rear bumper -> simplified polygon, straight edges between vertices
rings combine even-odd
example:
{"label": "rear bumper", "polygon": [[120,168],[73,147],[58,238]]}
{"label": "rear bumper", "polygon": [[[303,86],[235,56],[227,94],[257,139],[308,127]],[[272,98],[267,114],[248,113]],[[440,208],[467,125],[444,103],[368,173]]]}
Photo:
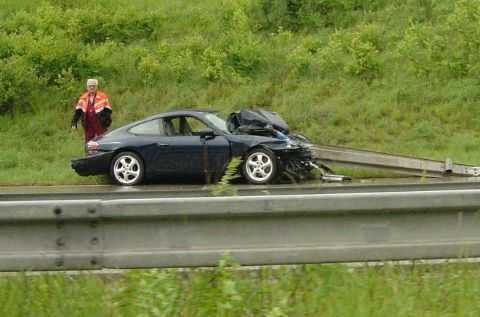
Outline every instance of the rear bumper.
{"label": "rear bumper", "polygon": [[105,152],[86,157],[72,160],[71,162],[71,166],[75,171],[78,175],[83,176],[105,174],[109,173],[110,163],[113,156],[113,152]]}

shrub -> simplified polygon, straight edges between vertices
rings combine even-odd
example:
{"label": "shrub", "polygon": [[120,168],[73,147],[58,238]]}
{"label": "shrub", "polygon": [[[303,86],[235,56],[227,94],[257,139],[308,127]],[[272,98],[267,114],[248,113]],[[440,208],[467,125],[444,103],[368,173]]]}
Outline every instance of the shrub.
{"label": "shrub", "polygon": [[480,47],[480,0],[470,1],[461,0],[455,3],[455,9],[444,19],[439,20],[435,25],[415,24],[411,26],[406,30],[405,35],[399,46],[399,53],[403,56],[407,58],[411,65],[415,74],[419,77],[429,77],[444,80],[455,78],[462,78],[468,76],[476,76],[480,75],[480,59],[477,54]]}
{"label": "shrub", "polygon": [[0,32],[0,59],[8,57],[12,55],[14,50],[15,46],[13,38],[4,32]]}
{"label": "shrub", "polygon": [[159,82],[162,79],[171,81],[172,80],[179,83],[185,81],[192,76],[195,71],[195,67],[192,52],[188,49],[182,49],[178,50],[163,41],[156,51],[145,53],[138,62],[137,67],[143,79],[144,85],[148,86],[152,86]]}
{"label": "shrub", "polygon": [[227,77],[227,73],[232,70],[227,69],[226,62],[226,53],[220,50],[215,49],[210,47],[208,47],[203,53],[201,57],[202,63],[204,68],[202,73],[202,77],[206,78],[207,80],[214,81],[219,81],[224,79]]}
{"label": "shrub", "polygon": [[342,68],[345,59],[344,40],[344,33],[342,32],[338,31],[330,35],[326,46],[322,47],[317,54],[318,60],[319,65],[321,72],[325,74],[330,73],[337,71]]}
{"label": "shrub", "polygon": [[34,67],[38,74],[47,79],[48,83],[52,85],[57,76],[64,68],[73,67],[76,71],[77,61],[77,56],[81,49],[80,45],[67,39],[62,32],[56,32],[49,35],[44,35],[28,33],[22,35],[17,38],[17,44],[16,53],[24,57]]}
{"label": "shrub", "polygon": [[[115,42],[111,41],[108,41],[97,45],[87,45],[82,48],[76,58],[72,63],[74,73],[77,78],[82,78],[99,76],[106,77],[111,77],[117,73],[122,72],[122,65],[117,65],[111,62],[112,58],[117,51],[123,48]],[[66,68],[68,64],[63,67]]]}
{"label": "shrub", "polygon": [[72,68],[63,69],[59,75],[58,73],[54,83],[55,85],[55,89],[53,89],[56,93],[58,104],[63,105],[64,109],[69,111],[72,109],[72,105],[76,103],[79,91],[81,91],[82,86],[77,79],[73,73]]}
{"label": "shrub", "polygon": [[19,112],[27,110],[30,108],[32,100],[31,98],[38,89],[43,86],[44,78],[39,77],[30,63],[24,58],[18,56],[14,56],[9,58],[0,60],[0,114],[7,112]]}
{"label": "shrub", "polygon": [[406,58],[412,65],[414,74],[418,77],[429,77],[432,73],[436,72],[441,64],[442,57],[441,52],[447,47],[443,37],[437,35],[433,27],[420,25],[411,25],[405,32],[404,38],[399,45],[399,53]]}
{"label": "shrub", "polygon": [[186,80],[193,75],[194,71],[194,65],[193,56],[192,52],[188,49],[179,51],[174,55],[171,55],[166,61],[168,69],[173,74],[176,81],[178,82],[182,82]]}
{"label": "shrub", "polygon": [[157,58],[151,54],[149,54],[140,58],[138,65],[138,69],[141,75],[143,82],[144,86],[153,86],[157,81],[160,77],[161,71],[162,71],[162,67]]}
{"label": "shrub", "polygon": [[381,70],[380,55],[380,51],[379,47],[380,43],[381,33],[376,26],[368,25],[361,25],[356,31],[352,32],[342,31],[338,31],[330,35],[327,45],[318,50],[319,65],[324,74],[329,72],[336,71],[355,76],[370,81],[379,75]]}
{"label": "shrub", "polygon": [[111,40],[122,43],[129,43],[144,39],[149,39],[152,34],[161,26],[162,17],[159,13],[145,12],[133,9],[129,7],[121,7],[112,13],[107,10],[94,10],[84,9],[71,12],[67,18],[71,18],[77,21],[74,25],[79,29],[76,31],[79,36],[81,41],[85,43],[98,43]]}
{"label": "shrub", "polygon": [[258,71],[264,59],[265,54],[265,50],[261,43],[259,38],[253,33],[245,8],[240,5],[234,5],[230,10],[226,10],[224,17],[224,21],[225,31],[218,44],[217,50],[221,52],[218,57],[224,56],[224,64],[227,69],[233,70],[235,74],[246,77],[253,77]]}
{"label": "shrub", "polygon": [[388,1],[371,0],[367,1],[353,0],[262,0],[255,1],[251,10],[256,20],[258,20],[262,28],[272,31],[281,28],[293,31],[310,31],[314,32],[320,28],[328,27],[343,28],[354,24],[355,20],[355,13],[358,11],[376,10],[383,7]]}
{"label": "shrub", "polygon": [[287,62],[292,68],[294,74],[299,75],[303,75],[309,72],[314,61],[314,55],[320,50],[321,46],[321,42],[313,37],[309,36],[302,39],[300,44],[287,54]]}
{"label": "shrub", "polygon": [[367,79],[371,80],[378,74],[379,70],[379,66],[378,57],[379,53],[375,46],[371,42],[362,40],[359,34],[355,34],[352,39],[348,47],[348,51],[352,57],[345,67],[346,70],[351,74]]}

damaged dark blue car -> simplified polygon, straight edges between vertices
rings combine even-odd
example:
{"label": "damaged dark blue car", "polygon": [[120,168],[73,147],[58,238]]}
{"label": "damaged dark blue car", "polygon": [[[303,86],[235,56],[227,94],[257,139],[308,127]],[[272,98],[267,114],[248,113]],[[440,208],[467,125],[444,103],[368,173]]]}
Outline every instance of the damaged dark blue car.
{"label": "damaged dark blue car", "polygon": [[290,134],[286,123],[277,113],[261,110],[244,110],[230,114],[226,121],[210,110],[198,110],[194,109],[161,113],[113,130],[87,143],[85,157],[72,160],[72,168],[81,176],[108,174],[115,183],[122,185],[138,185],[147,179],[160,178],[202,178],[209,182],[219,179],[223,175],[230,160],[235,157],[239,157],[243,160],[239,167],[242,177],[251,184],[263,184],[272,183],[283,175],[299,180],[308,177],[312,170],[318,167],[312,156],[309,140],[301,136]]}

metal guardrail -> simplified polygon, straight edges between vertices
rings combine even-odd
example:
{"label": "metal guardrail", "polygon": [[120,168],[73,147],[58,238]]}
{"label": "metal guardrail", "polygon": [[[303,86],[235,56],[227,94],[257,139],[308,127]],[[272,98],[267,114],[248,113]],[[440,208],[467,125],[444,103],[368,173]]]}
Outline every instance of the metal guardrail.
{"label": "metal guardrail", "polygon": [[0,202],[0,271],[170,267],[214,266],[227,252],[240,263],[248,265],[414,259],[473,257],[480,256],[480,190],[440,191],[267,196],[245,197],[132,199],[104,201],[93,200]]}
{"label": "metal guardrail", "polygon": [[329,162],[351,166],[359,166],[392,171],[399,173],[419,176],[438,177],[447,175],[456,176],[480,176],[480,167],[476,166],[454,163],[449,157],[444,161],[440,161],[420,158],[402,155],[397,155],[385,153],[337,146],[323,145],[314,145],[312,149],[316,158],[325,163]]}

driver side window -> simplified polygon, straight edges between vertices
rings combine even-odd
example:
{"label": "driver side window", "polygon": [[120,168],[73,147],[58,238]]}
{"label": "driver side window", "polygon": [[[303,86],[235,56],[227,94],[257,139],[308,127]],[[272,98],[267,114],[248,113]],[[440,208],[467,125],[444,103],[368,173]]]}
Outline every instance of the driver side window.
{"label": "driver side window", "polygon": [[166,135],[171,136],[186,136],[199,135],[199,131],[208,127],[206,124],[196,118],[192,117],[185,117],[181,116],[183,117],[166,118],[164,127]]}
{"label": "driver side window", "polygon": [[199,132],[203,129],[205,129],[209,127],[204,123],[196,118],[192,117],[185,117],[187,123],[191,130],[193,135],[199,135]]}

